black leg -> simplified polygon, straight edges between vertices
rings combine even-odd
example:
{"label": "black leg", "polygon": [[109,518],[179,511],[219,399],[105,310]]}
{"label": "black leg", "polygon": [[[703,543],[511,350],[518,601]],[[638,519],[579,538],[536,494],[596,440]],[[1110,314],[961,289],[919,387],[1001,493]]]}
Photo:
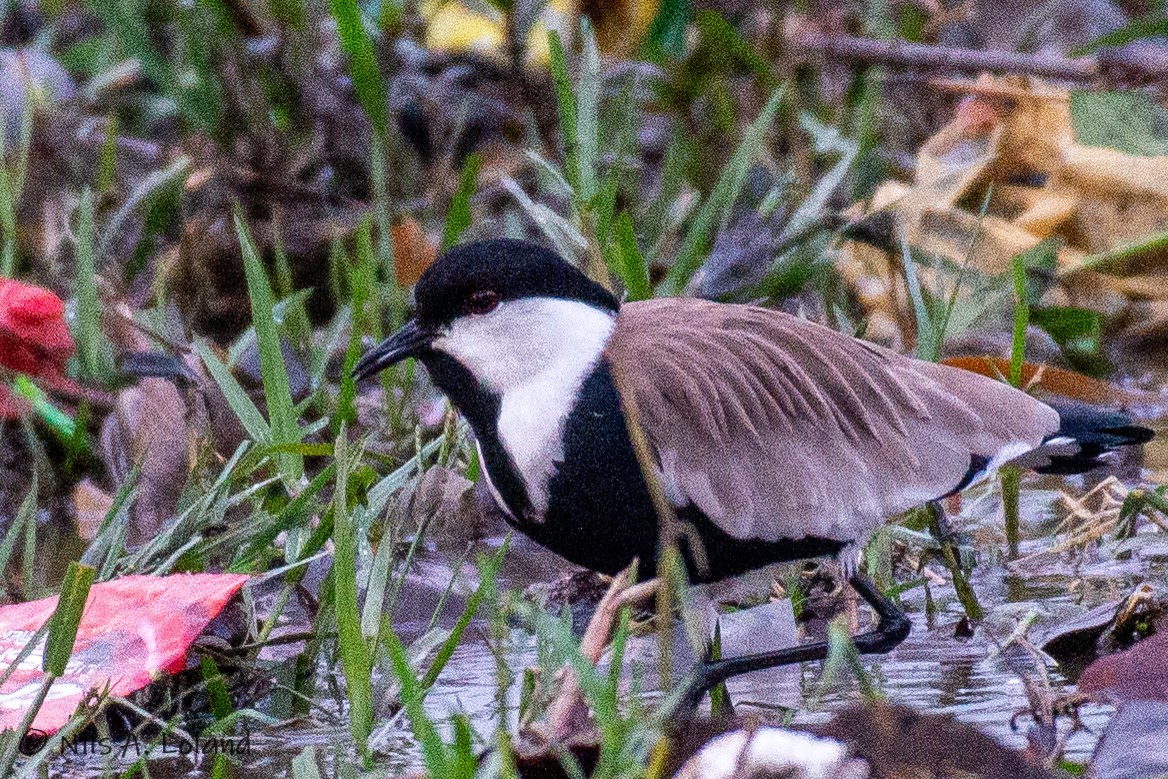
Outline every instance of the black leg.
{"label": "black leg", "polygon": [[[732,677],[751,672],[785,665],[826,659],[829,645],[825,642],[815,642],[784,649],[704,662],[696,670],[687,687],[682,702],[682,708],[695,708],[710,689]],[[878,624],[873,630],[852,638],[857,651],[862,654],[880,654],[889,652],[904,640],[910,632],[911,624],[905,614],[883,595],[867,577],[857,573],[848,580],[851,586],[878,614]]]}

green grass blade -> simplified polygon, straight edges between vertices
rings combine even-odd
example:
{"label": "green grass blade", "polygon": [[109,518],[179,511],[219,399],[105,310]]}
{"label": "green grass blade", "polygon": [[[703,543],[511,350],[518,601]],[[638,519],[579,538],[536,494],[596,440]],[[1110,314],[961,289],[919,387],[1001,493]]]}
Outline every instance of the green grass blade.
{"label": "green grass blade", "polygon": [[96,256],[94,240],[94,203],[92,191],[88,187],[83,190],[78,208],[75,249],[77,266],[77,274],[75,294],[77,299],[77,313],[75,335],[80,361],[84,374],[99,384],[107,384],[113,377],[114,371],[112,346],[101,327],[100,318],[101,307],[97,287]]}
{"label": "green grass blade", "polygon": [[0,577],[4,573],[15,547],[16,539],[20,537],[22,532],[35,534],[35,523],[39,491],[37,471],[33,469],[30,487],[13,520],[0,543]]}
{"label": "green grass blade", "polygon": [[291,760],[291,773],[292,779],[323,779],[317,763],[317,751],[315,747],[307,746]]}
{"label": "green grass blade", "polygon": [[196,341],[195,350],[227,401],[232,410],[251,439],[260,443],[269,443],[273,440],[270,426],[244,389],[235,378],[228,367],[222,362],[207,343],[203,341]]}
{"label": "green grass blade", "polygon": [[0,669],[0,686],[5,685],[8,681],[18,670],[22,670],[26,659],[36,650],[40,648],[43,638],[47,635],[50,623],[46,621],[41,627],[26,640],[15,655],[5,655],[6,665]]}
{"label": "green grass blade", "polygon": [[40,569],[38,565],[37,548],[38,535],[36,522],[34,521],[26,525],[26,531],[24,535],[24,544],[21,563],[22,567],[23,587],[26,598],[31,600],[40,597],[40,592],[45,586],[44,575],[38,573]]}
{"label": "green grass blade", "polygon": [[16,236],[16,196],[6,162],[7,152],[4,134],[0,132],[0,228],[3,234],[3,249],[0,261],[0,276],[11,278],[15,275],[16,258],[15,254]]}
{"label": "green grass blade", "polygon": [[99,195],[104,195],[110,192],[117,181],[117,143],[119,135],[119,121],[118,114],[114,111],[110,111],[106,118],[105,134],[99,158],[98,171],[95,183],[96,189]]}
{"label": "green grass blade", "polygon": [[1094,52],[1101,48],[1112,47],[1120,47],[1137,40],[1159,37],[1168,37],[1168,16],[1164,15],[1163,4],[1160,13],[1151,13],[1136,19],[1132,20],[1122,27],[1101,36],[1084,45],[1072,50],[1071,55],[1077,57],[1086,55]]}
{"label": "green grass blade", "polygon": [[[14,207],[20,203],[28,170],[28,163],[31,146],[34,114],[38,101],[33,95],[26,92],[26,97],[21,115],[17,156],[14,173],[11,179],[12,195],[12,202]],[[26,90],[30,91],[33,87],[31,81],[26,81]]]}
{"label": "green grass blade", "polygon": [[581,55],[575,92],[577,100],[577,123],[576,127],[577,159],[579,180],[576,188],[577,202],[584,207],[592,203],[597,191],[596,166],[599,154],[599,109],[602,83],[599,53],[595,36],[586,16],[582,15],[580,23],[581,45]]}
{"label": "green grass blade", "polygon": [[619,265],[616,270],[624,285],[629,300],[645,300],[652,296],[648,270],[645,260],[638,247],[631,219],[625,211],[617,219],[615,232]]}
{"label": "green grass blade", "polygon": [[556,95],[561,137],[565,155],[565,176],[574,191],[579,193],[581,189],[581,170],[578,137],[578,113],[577,98],[572,86],[568,70],[566,56],[562,41],[558,33],[554,30],[548,32],[550,64]]}
{"label": "green grass blade", "polygon": [[347,505],[347,484],[349,476],[349,459],[346,430],[342,427],[336,441],[335,461],[337,471],[333,507],[333,537],[335,548],[333,568],[334,579],[335,613],[338,631],[339,652],[348,690],[350,731],[366,763],[371,760],[367,742],[373,726],[372,681],[371,676],[372,666],[369,648],[362,633],[357,587],[357,560],[358,532]]}
{"label": "green grass blade", "polygon": [[1015,310],[1009,378],[1011,386],[1017,387],[1021,385],[1025,353],[1025,340],[1029,319],[1029,301],[1027,291],[1026,266],[1024,254],[1019,254],[1012,259],[1012,270],[1015,299]]}
{"label": "green grass blade", "polygon": [[62,675],[72,654],[78,628],[96,571],[93,567],[70,562],[63,580],[57,606],[50,620],[49,632],[45,647],[42,668],[47,675],[57,677]]}
{"label": "green grass blade", "polygon": [[800,125],[813,139],[816,152],[820,154],[838,154],[839,158],[829,171],[822,176],[792,215],[786,228],[787,234],[802,234],[815,222],[822,219],[830,198],[851,171],[860,149],[859,144],[852,140],[842,137],[837,129],[823,125],[807,113],[800,117]]}
{"label": "green grass blade", "polygon": [[[241,247],[259,353],[261,372],[273,444],[293,444],[301,442],[301,435],[279,337],[273,315],[275,301],[265,269],[241,216],[237,211],[235,218],[235,227]],[[277,456],[282,474],[287,478],[298,479],[303,475],[303,459],[300,455],[288,453]]]}
{"label": "green grass blade", "polygon": [[468,600],[463,612],[436,655],[434,660],[420,684],[420,694],[423,698],[436,681],[449,660],[467,628],[477,612],[485,596],[495,590],[496,577],[510,543],[505,542],[498,552],[484,565],[480,564],[481,576],[479,585]]}
{"label": "green grass blade", "polygon": [[695,25],[701,33],[703,40],[723,51],[746,68],[754,72],[761,85],[768,90],[775,90],[780,82],[772,66],[740,32],[718,12],[705,9],[698,11],[694,16]]}
{"label": "green grass blade", "polygon": [[773,123],[783,97],[783,90],[774,93],[761,113],[747,129],[742,139],[686,234],[673,266],[657,290],[657,294],[674,295],[680,294],[701,265],[716,228],[737,198],[750,165],[761,149],[767,131]]}
{"label": "green grass blade", "polygon": [[55,406],[49,399],[46,393],[27,376],[22,374],[16,377],[12,385],[12,389],[16,394],[29,402],[35,415],[48,426],[61,441],[66,443],[79,441],[76,420],[66,412]]}
{"label": "green grass blade", "polygon": [[361,617],[361,633],[366,639],[377,640],[381,628],[383,611],[391,567],[394,556],[395,545],[388,536],[388,532],[383,537],[371,567]]}
{"label": "green grass blade", "polygon": [[472,217],[470,201],[476,189],[482,159],[480,153],[472,153],[467,158],[462,169],[459,186],[453,198],[446,220],[440,249],[445,251],[455,245],[464,231],[471,225]]}
{"label": "green grass blade", "polygon": [[395,631],[390,628],[386,631],[385,641],[395,675],[401,687],[401,696],[416,739],[420,743],[425,764],[430,776],[440,777],[449,776],[446,748],[434,723],[427,715],[422,704],[422,690],[418,679],[409,663],[406,651]]}
{"label": "green grass blade", "polygon": [[926,304],[916,267],[916,262],[907,241],[901,237],[901,249],[902,271],[904,276],[908,293],[912,303],[916,328],[916,358],[935,362],[939,356],[939,349],[934,337],[935,329],[930,311]]}
{"label": "green grass blade", "polygon": [[120,555],[124,548],[124,541],[130,521],[130,511],[136,499],[136,487],[140,472],[140,467],[135,465],[115,494],[113,500],[92,541],[81,557],[80,562],[86,565],[101,565],[96,580],[101,581],[108,580],[114,572]]}
{"label": "green grass blade", "polygon": [[387,92],[383,77],[377,62],[375,46],[366,29],[357,0],[330,0],[329,5],[337,26],[337,30],[342,46],[349,60],[349,70],[358,100],[377,133],[384,139],[388,133],[388,111],[386,99]]}

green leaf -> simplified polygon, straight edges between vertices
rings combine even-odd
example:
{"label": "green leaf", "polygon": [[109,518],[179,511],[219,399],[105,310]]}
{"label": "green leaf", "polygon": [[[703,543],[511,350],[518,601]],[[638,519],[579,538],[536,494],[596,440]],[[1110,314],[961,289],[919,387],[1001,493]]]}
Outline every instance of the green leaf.
{"label": "green leaf", "polygon": [[1083,145],[1105,147],[1140,156],[1168,155],[1168,110],[1159,105],[1150,97],[1140,92],[1101,92],[1071,91],[1071,117],[1076,140]]}
{"label": "green leaf", "polygon": [[70,562],[63,580],[57,606],[50,620],[49,632],[45,648],[42,667],[47,675],[57,677],[63,675],[72,654],[78,628],[96,571],[93,567]]}
{"label": "green leaf", "polygon": [[1110,47],[1119,47],[1137,40],[1156,37],[1168,37],[1168,16],[1161,14],[1151,14],[1131,21],[1118,29],[1103,35],[1072,51],[1072,56],[1083,56],[1094,52],[1101,48]]}
{"label": "green leaf", "polygon": [[770,129],[783,97],[783,91],[779,90],[774,93],[760,114],[746,130],[741,141],[685,236],[675,261],[658,290],[658,294],[675,295],[682,292],[702,263],[715,230],[740,193],[749,167],[761,150],[766,133]]}
{"label": "green leaf", "polygon": [[630,300],[645,300],[653,296],[647,267],[643,256],[638,247],[631,219],[627,212],[622,212],[616,223],[616,243],[619,266],[615,269],[623,284]]}
{"label": "green leaf", "polygon": [[1064,349],[1091,354],[1098,353],[1101,347],[1102,321],[1099,313],[1088,309],[1072,307],[1049,306],[1032,308],[1029,321],[1046,332]]}
{"label": "green leaf", "polygon": [[350,731],[362,756],[369,762],[368,739],[373,727],[372,679],[372,661],[369,649],[362,632],[357,589],[357,557],[358,533],[347,505],[347,485],[349,474],[349,459],[346,429],[342,427],[336,440],[335,459],[337,471],[333,505],[333,536],[335,555],[332,569],[339,651],[350,703]]}
{"label": "green leaf", "polygon": [[[239,212],[235,216],[235,228],[240,242],[259,354],[262,381],[266,401],[273,444],[294,444],[300,442],[301,436],[280,341],[273,313],[275,302],[265,269]],[[279,457],[281,473],[287,478],[298,479],[303,473],[303,458],[295,454],[284,454]]]}
{"label": "green leaf", "polygon": [[213,659],[205,655],[201,660],[201,672],[207,692],[211,711],[216,720],[224,720],[235,711],[223,676]]}
{"label": "green leaf", "polygon": [[447,216],[440,248],[445,251],[455,245],[462,234],[472,224],[472,215],[470,201],[476,190],[481,163],[481,155],[477,152],[469,155],[464,163],[458,188],[453,198]]}
{"label": "green leaf", "polygon": [[349,70],[358,100],[377,133],[383,138],[387,137],[389,127],[386,97],[387,92],[377,60],[375,46],[366,29],[357,0],[330,0],[330,8],[337,25],[337,30],[342,46],[349,60]]}

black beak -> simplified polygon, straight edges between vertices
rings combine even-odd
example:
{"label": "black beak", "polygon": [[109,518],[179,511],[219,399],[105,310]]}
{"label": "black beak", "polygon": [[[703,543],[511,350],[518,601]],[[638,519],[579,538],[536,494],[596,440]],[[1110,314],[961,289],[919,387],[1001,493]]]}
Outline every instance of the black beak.
{"label": "black beak", "polygon": [[363,380],[405,359],[418,356],[428,350],[434,337],[433,333],[420,327],[416,320],[411,320],[396,333],[363,355],[355,367],[353,374],[356,380]]}

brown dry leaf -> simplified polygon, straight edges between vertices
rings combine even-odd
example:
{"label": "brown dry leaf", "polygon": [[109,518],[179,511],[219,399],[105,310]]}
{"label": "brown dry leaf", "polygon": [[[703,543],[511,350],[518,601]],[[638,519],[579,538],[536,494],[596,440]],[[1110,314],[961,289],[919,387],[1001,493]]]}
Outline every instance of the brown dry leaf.
{"label": "brown dry leaf", "polygon": [[137,500],[133,508],[127,543],[133,547],[154,536],[174,511],[191,467],[191,432],[188,425],[186,404],[175,385],[165,379],[147,378],[118,393],[114,411],[105,419],[100,438],[100,455],[114,481],[121,484],[136,463],[140,466]]}
{"label": "brown dry leaf", "polygon": [[398,284],[403,287],[412,287],[437,256],[437,250],[434,244],[429,240],[419,222],[413,218],[408,216],[391,228],[394,257],[394,268]]}
{"label": "brown dry leaf", "polygon": [[113,505],[113,497],[104,491],[87,478],[79,482],[74,488],[71,495],[76,530],[80,538],[86,541],[92,541]]}
{"label": "brown dry leaf", "polygon": [[[1027,390],[1056,395],[1094,405],[1115,406],[1155,403],[1163,404],[1163,400],[1149,394],[1127,390],[1110,383],[1069,370],[1049,365],[1024,363],[1022,370],[1022,384]],[[956,367],[993,378],[1008,376],[1010,371],[1010,360],[994,357],[956,357],[942,360],[943,364]]]}
{"label": "brown dry leaf", "polygon": [[[1012,257],[1049,237],[1063,242],[1058,254],[1059,284],[1048,292],[1043,304],[1086,307],[1130,328],[1143,339],[1168,335],[1158,302],[1168,300],[1168,251],[1161,242],[1141,243],[1168,230],[1168,157],[1140,157],[1109,149],[1082,146],[1076,142],[1071,121],[1069,93],[1033,79],[984,77],[971,84],[952,121],[921,147],[913,183],[887,182],[878,188],[866,213],[889,212],[895,218],[896,234],[921,251],[993,276],[1008,271]],[[878,248],[852,243],[846,245],[841,267],[867,311],[871,336],[896,343],[912,332],[909,299],[901,273],[899,249],[892,246]],[[937,287],[930,268],[920,268],[923,286]],[[1133,309],[1136,301],[1148,301],[1152,307],[1148,312]],[[980,215],[981,205],[992,191],[988,211]]]}

